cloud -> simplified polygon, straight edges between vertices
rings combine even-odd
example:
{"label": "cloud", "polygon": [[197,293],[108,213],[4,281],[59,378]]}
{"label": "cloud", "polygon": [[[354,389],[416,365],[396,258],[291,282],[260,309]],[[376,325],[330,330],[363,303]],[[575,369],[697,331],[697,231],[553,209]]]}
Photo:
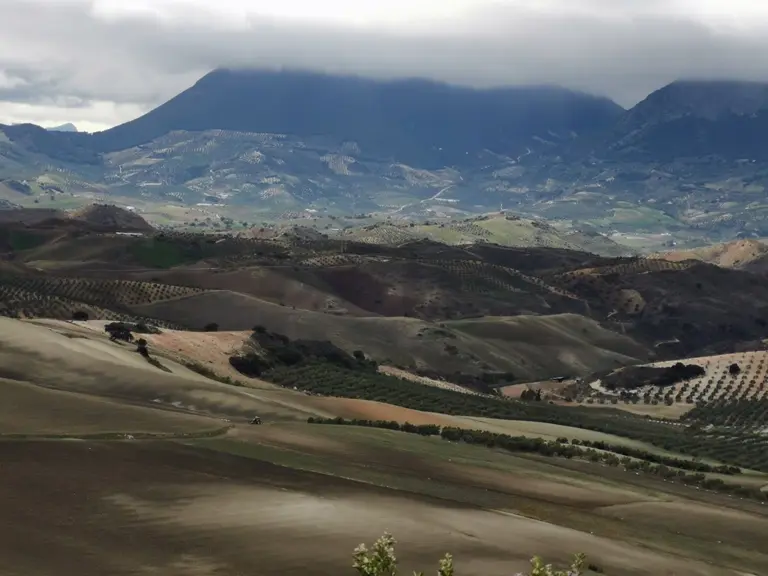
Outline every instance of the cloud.
{"label": "cloud", "polygon": [[121,122],[168,99],[212,69],[221,66],[290,67],[385,77],[422,76],[455,83],[479,86],[550,83],[607,95],[630,106],[653,90],[677,78],[723,78],[768,80],[768,6],[745,0],[729,0],[727,12],[714,0],[411,0],[325,0],[131,0],[0,0],[0,21],[4,22],[0,43],[0,122],[46,117],[91,123],[98,127]]}

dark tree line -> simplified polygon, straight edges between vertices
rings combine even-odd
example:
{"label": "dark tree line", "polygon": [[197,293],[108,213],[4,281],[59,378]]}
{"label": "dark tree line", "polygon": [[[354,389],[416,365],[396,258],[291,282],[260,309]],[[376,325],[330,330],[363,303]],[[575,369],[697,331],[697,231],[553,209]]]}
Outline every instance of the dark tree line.
{"label": "dark tree line", "polygon": [[[699,470],[692,474],[660,461],[659,456],[642,450],[636,450],[632,455],[625,455],[621,458],[610,451],[613,446],[600,442],[570,441],[563,437],[550,441],[535,437],[517,436],[494,433],[482,430],[471,430],[454,427],[442,427],[435,425],[414,425],[409,423],[401,424],[394,421],[348,420],[341,418],[320,418],[310,417],[307,422],[315,424],[350,425],[379,428],[418,434],[425,436],[438,436],[447,441],[460,442],[505,450],[514,453],[531,453],[549,457],[578,458],[592,462],[646,473],[715,491],[751,498],[761,501],[768,501],[768,494],[758,489],[736,484],[727,483],[718,478],[710,478]],[[740,472],[737,468],[725,467],[711,467],[707,472],[733,474]],[[668,462],[688,466],[694,462],[671,458]],[[599,449],[590,447],[586,444],[603,446]]]}

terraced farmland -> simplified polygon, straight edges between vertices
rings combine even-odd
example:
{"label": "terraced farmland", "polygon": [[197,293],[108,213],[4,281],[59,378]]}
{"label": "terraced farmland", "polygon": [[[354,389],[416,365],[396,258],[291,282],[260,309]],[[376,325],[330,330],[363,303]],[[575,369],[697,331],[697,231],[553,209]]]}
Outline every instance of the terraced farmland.
{"label": "terraced farmland", "polygon": [[171,329],[183,328],[178,324],[127,312],[121,312],[98,306],[58,296],[37,293],[0,285],[0,316],[15,318],[48,318],[66,320],[72,319],[75,313],[85,313],[89,319],[96,319],[148,324]]}
{"label": "terraced farmland", "polygon": [[[702,403],[759,400],[768,399],[768,351],[753,351],[741,353],[686,359],[682,362],[701,366],[705,371],[705,375],[670,386],[642,386],[633,391],[631,398],[625,396],[624,400],[634,402],[641,401],[647,404],[662,404],[684,403],[691,406]],[[596,397],[618,399],[622,394],[606,390],[598,380],[591,385]],[[673,366],[679,360],[671,360],[649,364],[650,367],[665,368]]]}
{"label": "terraced farmland", "polygon": [[129,307],[190,296],[202,292],[199,288],[148,282],[125,280],[107,280],[29,276],[2,275],[0,279],[0,285],[10,291],[15,289],[24,292],[49,295],[106,307]]}

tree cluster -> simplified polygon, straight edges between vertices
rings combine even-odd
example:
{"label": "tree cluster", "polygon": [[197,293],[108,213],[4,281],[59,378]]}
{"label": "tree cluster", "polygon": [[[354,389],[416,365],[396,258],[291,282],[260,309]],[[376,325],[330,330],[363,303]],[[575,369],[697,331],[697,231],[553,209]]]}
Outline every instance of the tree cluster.
{"label": "tree cluster", "polygon": [[230,357],[229,362],[238,371],[248,376],[258,377],[269,370],[281,367],[290,367],[320,362],[332,364],[348,370],[375,373],[377,368],[376,361],[367,359],[362,351],[357,350],[351,355],[329,341],[305,340],[293,340],[282,334],[270,332],[260,326],[256,326],[251,336],[252,350]]}
{"label": "tree cluster", "polygon": [[635,366],[625,368],[601,378],[602,383],[608,390],[625,389],[634,389],[649,385],[661,387],[668,387],[681,382],[705,376],[706,372],[703,367],[693,364],[684,364],[679,362],[669,367]]}

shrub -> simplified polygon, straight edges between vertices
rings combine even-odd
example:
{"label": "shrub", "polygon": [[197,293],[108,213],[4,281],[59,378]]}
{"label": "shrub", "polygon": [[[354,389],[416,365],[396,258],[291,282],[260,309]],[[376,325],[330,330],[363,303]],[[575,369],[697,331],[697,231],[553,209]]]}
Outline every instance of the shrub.
{"label": "shrub", "polygon": [[112,322],[107,324],[106,323],[104,330],[110,334],[110,340],[123,340],[127,342],[132,342],[134,338],[131,332],[131,327],[125,323],[119,322]]}
{"label": "shrub", "polygon": [[213,322],[206,324],[203,329],[203,331],[208,332],[213,332],[218,331],[219,327],[218,323]]}
{"label": "shrub", "polygon": [[245,375],[251,377],[257,377],[261,376],[263,372],[271,368],[271,363],[256,353],[250,352],[244,355],[233,356],[228,359],[233,368]]}
{"label": "shrub", "polygon": [[[353,566],[360,576],[397,576],[397,559],[394,547],[396,542],[390,533],[386,533],[377,540],[369,552],[365,544],[360,544],[354,551],[353,556],[354,560]],[[528,575],[520,573],[515,576],[581,576],[586,557],[582,554],[576,554],[573,559],[570,567],[565,570],[556,569],[550,564],[545,564],[541,558],[535,557],[531,559],[531,571]],[[438,576],[454,576],[453,556],[447,554],[440,560],[437,572]],[[414,574],[414,576],[424,576],[423,572]]]}
{"label": "shrub", "polygon": [[86,321],[90,318],[89,317],[88,313],[84,311],[79,310],[74,312],[73,311],[72,318],[73,320],[78,321]]}
{"label": "shrub", "polygon": [[149,356],[149,352],[147,347],[148,343],[144,338],[140,338],[137,342],[137,349],[136,351],[142,355],[142,356],[147,357]]}

